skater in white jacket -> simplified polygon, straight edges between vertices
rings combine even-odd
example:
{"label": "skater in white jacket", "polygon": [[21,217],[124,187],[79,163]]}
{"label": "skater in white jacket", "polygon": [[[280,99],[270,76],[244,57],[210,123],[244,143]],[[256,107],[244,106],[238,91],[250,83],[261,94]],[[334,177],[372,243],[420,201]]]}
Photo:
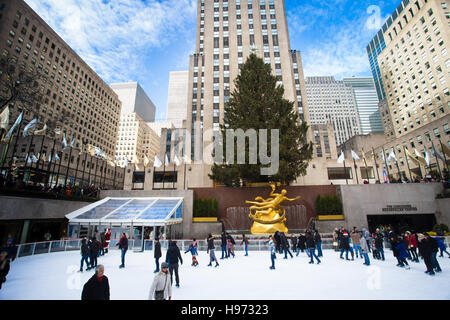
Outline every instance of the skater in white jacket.
{"label": "skater in white jacket", "polygon": [[151,286],[148,299],[151,300],[171,300],[172,290],[172,286],[169,272],[168,271],[168,265],[165,261],[161,264],[161,268],[160,272],[155,275],[153,282]]}

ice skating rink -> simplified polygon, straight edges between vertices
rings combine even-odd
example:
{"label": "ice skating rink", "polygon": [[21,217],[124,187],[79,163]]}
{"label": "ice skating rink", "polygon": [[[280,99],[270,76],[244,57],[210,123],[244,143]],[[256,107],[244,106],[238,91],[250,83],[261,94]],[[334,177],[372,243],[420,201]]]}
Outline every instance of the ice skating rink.
{"label": "ice skating rink", "polygon": [[[414,299],[425,300],[429,299],[450,300],[450,259],[446,256],[437,259],[443,271],[432,277],[424,273],[426,269],[422,259],[420,263],[409,262],[412,269],[408,270],[398,267],[391,251],[387,249],[385,253],[387,261],[371,260],[371,266],[363,266],[363,258],[352,261],[340,260],[339,253],[325,249],[321,264],[308,264],[309,260],[305,252],[284,261],[282,254],[277,254],[276,270],[269,270],[270,257],[268,252],[250,251],[247,258],[242,251],[236,251],[236,257],[219,261],[220,266],[216,268],[207,266],[209,258],[205,251],[199,252],[197,268],[191,266],[191,254],[182,254],[184,264],[180,266],[180,288],[173,287],[172,300],[255,300],[262,299],[271,300],[346,299],[393,300]],[[79,273],[80,254],[78,251],[36,255],[20,258],[11,263],[11,270],[0,292],[0,300],[80,300],[83,284],[93,275],[93,271]],[[148,299],[148,293],[154,274],[155,265],[152,251],[142,253],[126,252],[126,269],[119,269],[120,261],[120,251],[114,250],[99,258],[97,263],[105,265],[105,274],[109,279],[112,300],[139,300]],[[221,252],[216,250],[216,257],[221,258]]]}

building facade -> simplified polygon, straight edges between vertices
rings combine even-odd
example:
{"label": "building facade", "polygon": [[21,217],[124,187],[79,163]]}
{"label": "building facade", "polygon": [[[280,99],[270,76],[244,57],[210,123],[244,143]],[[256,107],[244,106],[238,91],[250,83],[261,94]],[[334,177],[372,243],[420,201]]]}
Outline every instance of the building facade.
{"label": "building facade", "polygon": [[151,122],[155,121],[155,114],[156,110],[155,106],[140,85],[136,82],[129,82],[127,83],[111,84],[111,87],[117,95],[119,99],[122,103],[121,115],[127,115],[131,113],[137,113],[143,120],[147,122]]}
{"label": "building facade", "polygon": [[373,79],[372,77],[351,77],[342,79],[343,83],[351,87],[355,98],[357,112],[360,125],[360,132],[364,135],[376,132],[384,132],[378,106],[378,98]]}
{"label": "building facade", "polygon": [[[16,129],[2,169],[10,173],[11,163],[19,169],[18,176],[22,176],[27,171],[20,168],[32,167],[27,164],[27,155],[34,154],[38,160],[35,170],[30,173],[39,179],[35,182],[50,183],[61,182],[53,179],[62,176],[65,184],[68,180],[77,183],[93,183],[91,177],[81,178],[76,176],[82,166],[89,167],[93,176],[107,176],[111,181],[107,187],[113,187],[114,166],[108,165],[107,161],[98,160],[94,157],[85,157],[89,145],[100,149],[108,159],[114,159],[121,104],[117,95],[76,53],[73,49],[32,10],[23,0],[11,1],[1,0],[0,5],[0,53],[2,59],[7,59],[22,69],[40,73],[43,77],[37,81],[43,99],[27,109],[19,103],[11,103],[7,106],[10,111],[9,128],[23,110],[24,112],[20,130],[34,118],[38,120],[37,129],[41,129],[47,124],[47,131],[39,136],[18,137]],[[73,140],[73,147],[63,149],[61,143],[65,134],[69,146]],[[56,153],[61,159],[60,163],[47,160],[55,158]],[[59,168],[59,175],[51,166]],[[2,148],[6,147],[4,142]]]}
{"label": "building facade", "polygon": [[338,81],[332,76],[318,76],[314,77],[307,77],[305,83],[308,102],[309,116],[312,125],[317,124],[323,124],[332,123],[334,132],[336,145],[339,145],[355,135],[360,134],[360,125],[356,107],[356,103],[352,87],[347,85],[342,81]]}
{"label": "building facade", "polygon": [[[391,149],[395,152],[398,162],[386,163],[391,176],[407,178],[423,177],[432,170],[441,171],[448,167],[448,163],[437,158],[433,159],[433,147],[444,159],[441,143],[450,147],[449,130],[449,120],[450,102],[449,83],[450,59],[448,52],[450,40],[449,25],[450,20],[449,1],[428,1],[420,0],[415,2],[402,1],[402,11],[397,10],[398,16],[387,27],[384,33],[386,48],[379,54],[378,58],[386,99],[380,110],[385,127],[386,143],[377,152],[377,156],[381,157],[381,152],[389,153]],[[406,156],[405,150],[414,155],[416,149],[423,157],[427,154],[432,160],[429,165],[420,166]]]}
{"label": "building facade", "polygon": [[188,91],[189,71],[177,71],[175,72],[170,72],[169,79],[168,95],[167,108],[167,120],[173,122],[175,127],[180,128],[183,126],[183,121],[185,121],[187,117]]}

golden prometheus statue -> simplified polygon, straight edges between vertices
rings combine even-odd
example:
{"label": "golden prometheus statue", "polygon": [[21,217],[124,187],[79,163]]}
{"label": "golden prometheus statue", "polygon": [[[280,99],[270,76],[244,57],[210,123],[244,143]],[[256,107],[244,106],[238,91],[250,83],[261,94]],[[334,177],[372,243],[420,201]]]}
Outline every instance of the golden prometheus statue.
{"label": "golden prometheus statue", "polygon": [[270,194],[271,198],[264,199],[261,197],[257,197],[254,199],[261,202],[247,201],[245,202],[254,205],[250,206],[250,212],[249,216],[254,222],[250,230],[252,234],[271,234],[277,231],[287,233],[288,230],[284,223],[286,221],[285,210],[280,204],[285,200],[292,201],[299,199],[301,197],[297,196],[296,198],[290,199],[285,196],[287,192],[284,188],[280,193],[275,193],[276,185],[271,183],[272,190]]}

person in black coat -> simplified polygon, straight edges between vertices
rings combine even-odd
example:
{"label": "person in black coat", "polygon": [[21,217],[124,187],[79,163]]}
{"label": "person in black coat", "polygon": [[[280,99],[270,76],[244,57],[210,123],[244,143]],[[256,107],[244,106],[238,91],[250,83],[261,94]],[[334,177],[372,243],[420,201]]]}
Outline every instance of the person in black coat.
{"label": "person in black coat", "polygon": [[293,252],[298,252],[297,241],[297,237],[294,235],[292,235],[291,238],[291,240]]}
{"label": "person in black coat", "polygon": [[280,234],[280,238],[281,246],[282,251],[284,251],[285,255],[284,259],[287,259],[287,253],[288,255],[288,252],[292,259],[293,257],[293,256],[289,249],[289,244],[287,239],[284,233],[285,232],[281,232]]}
{"label": "person in black coat", "polygon": [[178,262],[180,261],[181,265],[183,262],[181,254],[179,249],[175,241],[170,241],[169,243],[169,247],[166,254],[166,260],[165,260],[169,265],[169,270],[171,278],[171,283],[173,283],[172,278],[173,272],[175,271],[176,288],[180,286],[179,285]]}
{"label": "person in black coat", "polygon": [[281,239],[279,231],[276,231],[274,235],[274,243],[275,241],[276,251],[280,253],[281,253]]}
{"label": "person in black coat", "polygon": [[428,233],[425,233],[425,237],[427,241],[429,241],[432,253],[431,255],[431,259],[432,267],[435,272],[440,272],[442,271],[439,264],[437,260],[437,254],[439,250],[439,246],[437,240],[429,235]]}
{"label": "person in black coat", "polygon": [[306,235],[306,245],[309,251],[311,260],[310,261],[309,263],[312,264],[314,263],[313,257],[316,258],[317,262],[317,264],[320,264],[321,261],[320,260],[315,253],[316,245],[313,235],[309,232],[307,232]]}
{"label": "person in black coat", "polygon": [[227,237],[224,231],[222,231],[221,236],[221,241],[222,257],[220,259],[228,258],[227,245]]}
{"label": "person in black coat", "polygon": [[348,254],[350,250],[350,242],[349,244],[350,239],[349,235],[347,231],[343,229],[342,228],[339,237],[340,235],[340,242],[339,240],[341,250],[340,253],[340,258],[344,260],[343,256],[344,250],[346,254],[346,260],[351,260],[348,258]]}
{"label": "person in black coat", "polygon": [[85,284],[83,288],[81,300],[110,300],[110,290],[108,278],[104,274],[104,266],[99,264],[96,268],[96,272]]}
{"label": "person in black coat", "polygon": [[8,260],[12,261],[11,262],[15,260],[17,253],[17,247],[14,243],[12,238],[9,234],[8,237],[7,242],[5,246],[1,248],[1,251],[6,251],[8,256]]}
{"label": "person in black coat", "polygon": [[298,242],[297,246],[298,246],[297,255],[297,257],[299,253],[299,249],[303,253],[306,248],[306,238],[304,234],[300,234],[298,238]]}
{"label": "person in black coat", "polygon": [[156,265],[156,269],[155,269],[154,273],[158,273],[160,271],[159,266],[159,259],[161,258],[162,254],[161,249],[161,245],[159,241],[159,238],[155,238],[154,256]]}
{"label": "person in black coat", "polygon": [[422,234],[418,234],[418,244],[419,254],[422,256],[427,269],[425,272],[426,273],[430,275],[435,275],[435,274],[431,257],[433,253],[433,244],[429,241],[428,237],[424,237]]}
{"label": "person in black coat", "polygon": [[100,247],[99,241],[94,237],[92,237],[89,247],[90,247],[90,267],[93,268],[97,266],[97,259]]}
{"label": "person in black coat", "polygon": [[5,281],[6,283],[6,277],[9,272],[10,268],[10,262],[8,258],[8,255],[6,251],[2,251],[0,254],[0,290],[2,287],[2,285]]}
{"label": "person in black coat", "polygon": [[80,252],[82,257],[81,259],[80,270],[81,273],[83,270],[83,266],[84,260],[86,263],[86,271],[91,270],[89,262],[90,250],[88,243],[87,245],[87,240],[84,238],[81,243],[81,248]]}

